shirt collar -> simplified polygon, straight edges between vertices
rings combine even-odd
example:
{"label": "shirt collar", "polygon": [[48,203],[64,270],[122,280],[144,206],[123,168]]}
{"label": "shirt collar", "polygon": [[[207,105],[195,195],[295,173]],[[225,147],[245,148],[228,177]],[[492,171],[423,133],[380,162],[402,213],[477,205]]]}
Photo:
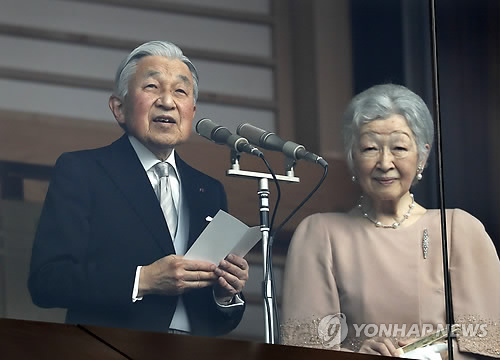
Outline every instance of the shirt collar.
{"label": "shirt collar", "polygon": [[[141,142],[131,135],[128,135],[129,140],[137,155],[143,167],[146,172],[150,170],[154,166],[161,161],[148,149],[144,146]],[[168,163],[173,167],[177,175],[177,178],[180,179],[178,170],[176,164],[174,152],[176,151],[173,148],[170,154],[166,161]]]}

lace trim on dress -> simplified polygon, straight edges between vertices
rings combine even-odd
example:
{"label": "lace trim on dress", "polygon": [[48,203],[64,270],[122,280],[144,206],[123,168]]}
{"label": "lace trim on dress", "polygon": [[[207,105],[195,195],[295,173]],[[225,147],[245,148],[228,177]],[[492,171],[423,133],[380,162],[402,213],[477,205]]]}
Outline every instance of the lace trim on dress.
{"label": "lace trim on dress", "polygon": [[[362,344],[367,338],[366,336],[356,337],[351,327],[346,338],[341,344],[336,343],[331,336],[324,336],[319,330],[321,319],[318,318],[313,320],[307,321],[289,320],[284,322],[280,327],[282,344],[296,346],[324,349],[337,350],[358,351]],[[500,320],[485,320],[477,316],[468,315],[457,317],[456,323],[460,325],[461,331],[457,334],[458,350],[462,352],[473,353],[498,358],[500,358]],[[390,337],[391,340],[397,347],[398,341],[416,339],[413,337]]]}
{"label": "lace trim on dress", "polygon": [[457,334],[458,347],[460,351],[500,358],[500,319],[492,320],[487,320],[478,316],[470,315],[464,315],[456,318],[456,323],[461,325],[461,331]]}
{"label": "lace trim on dress", "polygon": [[325,340],[320,338],[318,334],[318,328],[320,323],[320,319],[313,319],[315,320],[307,321],[289,320],[282,323],[280,327],[281,341],[282,344],[296,346],[312,348],[325,349],[340,350],[340,344],[329,346],[329,343],[325,343]]}

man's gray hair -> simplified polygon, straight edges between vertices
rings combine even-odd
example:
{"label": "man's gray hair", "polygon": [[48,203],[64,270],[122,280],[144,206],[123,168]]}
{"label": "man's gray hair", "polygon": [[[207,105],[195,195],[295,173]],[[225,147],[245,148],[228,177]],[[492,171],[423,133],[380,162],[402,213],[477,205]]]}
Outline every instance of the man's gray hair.
{"label": "man's gray hair", "polygon": [[432,117],[425,103],[420,96],[403,86],[392,84],[384,84],[374,86],[360,93],[353,98],[347,108],[344,114],[342,128],[344,143],[344,149],[348,166],[354,174],[353,149],[359,143],[360,128],[364,125],[372,121],[379,119],[386,119],[391,116],[396,114],[404,117],[413,133],[416,142],[419,162],[424,159],[427,153],[426,144],[432,145],[434,134],[434,127]]}
{"label": "man's gray hair", "polygon": [[121,63],[116,72],[113,94],[123,100],[127,94],[128,90],[128,85],[130,80],[136,72],[137,64],[143,57],[150,56],[163,56],[172,59],[178,59],[187,65],[192,75],[193,81],[193,95],[195,105],[198,97],[198,86],[199,78],[197,70],[189,58],[185,56],[180,48],[174,44],[166,41],[151,41],[143,44],[134,49]]}

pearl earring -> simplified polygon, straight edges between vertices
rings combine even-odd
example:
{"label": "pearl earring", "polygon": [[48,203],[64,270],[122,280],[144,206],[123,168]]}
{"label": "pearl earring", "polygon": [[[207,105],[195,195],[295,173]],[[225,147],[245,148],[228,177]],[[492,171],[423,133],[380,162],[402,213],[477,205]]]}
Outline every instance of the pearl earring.
{"label": "pearl earring", "polygon": [[355,183],[357,182],[357,178],[354,174],[351,178],[352,182]]}
{"label": "pearl earring", "polygon": [[423,176],[421,172],[423,171],[423,166],[421,165],[420,164],[417,168],[417,173],[416,177],[418,181],[422,180]]}

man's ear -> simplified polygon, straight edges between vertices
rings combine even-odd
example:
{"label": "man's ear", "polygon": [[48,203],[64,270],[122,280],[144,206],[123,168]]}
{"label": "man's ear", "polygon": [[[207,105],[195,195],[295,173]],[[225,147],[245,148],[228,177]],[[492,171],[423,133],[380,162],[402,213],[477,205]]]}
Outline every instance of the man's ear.
{"label": "man's ear", "polygon": [[121,126],[125,125],[125,117],[124,104],[120,98],[119,98],[115,95],[111,95],[108,102],[110,110],[111,110],[116,120],[120,125]]}

